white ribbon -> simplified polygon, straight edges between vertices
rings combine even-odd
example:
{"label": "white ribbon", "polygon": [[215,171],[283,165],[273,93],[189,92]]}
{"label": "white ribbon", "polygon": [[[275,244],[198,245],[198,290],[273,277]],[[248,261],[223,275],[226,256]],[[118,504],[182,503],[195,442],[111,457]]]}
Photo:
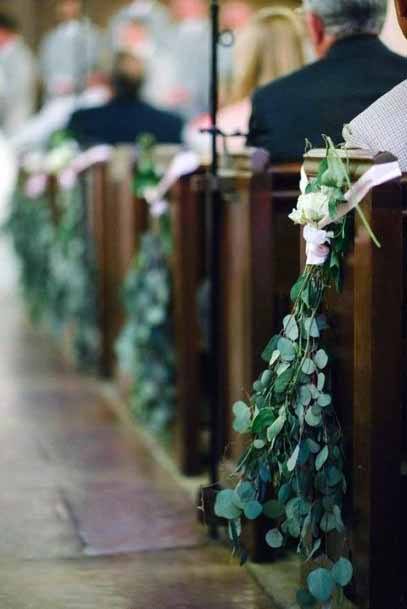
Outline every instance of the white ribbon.
{"label": "white ribbon", "polygon": [[[323,265],[329,254],[329,245],[333,234],[324,230],[326,226],[338,220],[355,208],[367,195],[373,188],[399,177],[402,175],[398,161],[379,164],[373,166],[360,177],[347,192],[344,196],[347,203],[340,205],[337,215],[333,218],[327,216],[318,223],[318,227],[314,227],[310,225],[304,226],[303,234],[306,244],[307,264],[312,265]],[[301,173],[301,190],[305,190],[308,180],[303,167]]]}
{"label": "white ribbon", "polygon": [[167,170],[158,185],[154,188],[150,189],[144,194],[147,201],[153,208],[156,204],[158,209],[164,209],[163,204],[165,201],[165,196],[171,188],[181,177],[192,173],[200,167],[200,161],[199,157],[196,153],[188,151],[178,153],[170,164]]}
{"label": "white ribbon", "polygon": [[112,147],[108,145],[99,145],[88,149],[75,157],[68,167],[65,168],[58,176],[58,180],[59,186],[63,189],[70,189],[75,185],[78,175],[94,165],[108,161],[110,159],[112,152]]}
{"label": "white ribbon", "polygon": [[306,262],[307,265],[323,265],[327,259],[330,251],[329,244],[334,233],[319,229],[309,225],[305,225],[303,231],[303,236],[306,242],[306,253],[307,257]]}
{"label": "white ribbon", "polygon": [[402,173],[398,161],[379,164],[374,165],[361,176],[351,187],[344,196],[347,202],[339,206],[337,214],[334,219],[327,217],[318,223],[318,227],[322,229],[329,224],[338,220],[355,208],[367,195],[371,190],[375,187],[402,176]]}

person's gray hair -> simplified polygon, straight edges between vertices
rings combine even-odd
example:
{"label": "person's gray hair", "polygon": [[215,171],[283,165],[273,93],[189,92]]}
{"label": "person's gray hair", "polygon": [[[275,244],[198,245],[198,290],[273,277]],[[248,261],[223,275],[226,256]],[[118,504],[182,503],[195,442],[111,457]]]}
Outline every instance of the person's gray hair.
{"label": "person's gray hair", "polygon": [[388,0],[304,0],[304,8],[306,12],[310,12],[320,17],[323,22],[328,33],[337,37],[342,37],[365,33],[374,34],[379,34],[383,27],[386,17]]}

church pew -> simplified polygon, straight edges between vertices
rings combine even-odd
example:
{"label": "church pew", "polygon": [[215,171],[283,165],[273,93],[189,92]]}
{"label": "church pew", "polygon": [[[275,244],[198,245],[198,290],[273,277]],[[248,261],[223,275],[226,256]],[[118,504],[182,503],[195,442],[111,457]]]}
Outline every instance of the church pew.
{"label": "church pew", "polygon": [[104,376],[110,376],[114,373],[115,361],[114,344],[123,322],[123,313],[120,298],[120,290],[131,262],[138,247],[141,235],[147,227],[147,209],[144,201],[136,200],[132,191],[134,164],[134,154],[132,148],[120,147],[115,150],[109,163],[99,163],[89,169],[87,179],[90,232],[94,238],[99,275],[100,305],[99,313],[102,336],[102,354],[101,371]]}
{"label": "church pew", "polygon": [[[357,215],[355,213],[353,244],[346,260],[344,289],[341,295],[330,289],[327,305],[328,318],[331,325],[329,347],[334,358],[333,377],[333,394],[343,427],[349,476],[351,482],[348,497],[348,515],[351,525],[350,545],[356,572],[354,584],[356,596],[362,607],[373,609],[398,606],[400,591],[400,566],[401,508],[400,485],[402,410],[401,406],[402,292],[404,278],[402,216],[403,194],[399,180],[374,188],[361,204],[374,230],[383,245],[379,250],[369,238]],[[312,170],[313,158],[311,153],[305,163]],[[352,165],[356,174],[359,170],[360,164],[359,160]]]}
{"label": "church pew", "polygon": [[205,211],[206,183],[203,169],[193,174],[184,176],[178,180],[169,193],[170,211],[174,245],[172,259],[174,323],[177,366],[177,399],[174,429],[174,449],[175,459],[180,469],[184,474],[191,475],[201,472],[203,465],[203,431],[207,426],[205,419],[205,353],[198,318],[198,291],[205,277]]}

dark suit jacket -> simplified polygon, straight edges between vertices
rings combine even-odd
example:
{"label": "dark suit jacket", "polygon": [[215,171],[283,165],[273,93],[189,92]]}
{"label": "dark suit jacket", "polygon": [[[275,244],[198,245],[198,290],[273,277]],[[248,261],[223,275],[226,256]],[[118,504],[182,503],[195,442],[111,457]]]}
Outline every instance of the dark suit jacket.
{"label": "dark suit jacket", "polygon": [[129,143],[134,143],[138,136],[145,133],[153,135],[158,143],[172,143],[176,144],[181,142],[182,121],[178,116],[158,109],[137,99],[117,97],[103,106],[80,110],[73,114],[69,123],[68,128],[80,143],[87,146],[100,143],[112,144]]}
{"label": "dark suit jacket", "polygon": [[342,142],[342,130],[344,126],[381,96],[407,77],[407,60],[390,51],[374,36],[364,35],[344,39],[338,42],[331,48],[326,57],[292,74],[275,81],[257,90],[253,97],[253,108],[250,123],[248,142],[250,146],[266,148],[271,154],[271,161],[292,161],[301,160],[304,150],[306,137],[315,148],[322,145],[321,134],[327,134],[337,143]]}

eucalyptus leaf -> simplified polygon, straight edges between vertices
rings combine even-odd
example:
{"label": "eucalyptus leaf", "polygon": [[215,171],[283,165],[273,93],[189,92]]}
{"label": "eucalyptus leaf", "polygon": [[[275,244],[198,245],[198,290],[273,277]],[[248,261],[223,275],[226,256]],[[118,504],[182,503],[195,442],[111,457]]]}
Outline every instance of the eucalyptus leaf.
{"label": "eucalyptus leaf", "polygon": [[260,450],[264,448],[266,444],[264,440],[259,439],[255,439],[253,443],[254,448],[255,448],[258,450]]}
{"label": "eucalyptus leaf", "polygon": [[274,365],[276,361],[280,358],[280,352],[277,348],[276,350],[274,350],[270,359],[270,361],[269,365],[272,366]]}
{"label": "eucalyptus leaf", "polygon": [[332,576],[336,583],[342,587],[344,587],[348,585],[352,579],[353,575],[353,569],[352,565],[348,559],[341,557],[333,566],[331,570]]}
{"label": "eucalyptus leaf", "polygon": [[304,322],[304,327],[306,334],[312,337],[313,338],[317,338],[321,335],[320,334],[317,322],[315,318],[306,318]]}
{"label": "eucalyptus leaf", "polygon": [[314,373],[315,371],[315,366],[313,362],[310,358],[307,358],[304,362],[302,368],[302,372],[303,370],[304,374],[310,375]]}
{"label": "eucalyptus leaf", "polygon": [[297,462],[300,450],[300,445],[297,445],[288,461],[287,462],[287,468],[289,472],[293,471],[295,469]]}
{"label": "eucalyptus leaf", "polygon": [[329,456],[329,449],[327,445],[324,446],[324,447],[317,456],[315,462],[315,466],[317,471],[319,471],[323,466],[326,462]]}
{"label": "eucalyptus leaf", "polygon": [[306,412],[305,416],[305,420],[307,424],[311,427],[317,427],[321,424],[322,420],[322,419],[321,415],[315,415],[312,410],[311,408]]}
{"label": "eucalyptus leaf", "polygon": [[297,341],[297,340],[299,336],[299,331],[297,323],[294,316],[293,315],[289,315],[284,318],[283,322],[284,330],[286,337],[290,339],[292,341]]}
{"label": "eucalyptus leaf", "polygon": [[267,533],[266,537],[266,541],[269,546],[276,549],[281,547],[283,545],[284,539],[279,529],[275,528],[274,528]]}
{"label": "eucalyptus leaf", "polygon": [[250,520],[254,520],[259,517],[263,510],[262,506],[259,502],[254,500],[247,503],[244,507],[244,514],[246,518]]}
{"label": "eucalyptus leaf", "polygon": [[279,416],[274,422],[267,430],[267,437],[269,441],[270,442],[276,438],[279,435],[283,428],[285,424],[286,420],[285,416]]}
{"label": "eucalyptus leaf", "polygon": [[240,517],[241,513],[241,509],[236,505],[236,499],[234,491],[230,489],[225,489],[217,493],[215,503],[214,509],[215,513],[218,517],[225,518],[229,520],[232,520]]}
{"label": "eucalyptus leaf", "polygon": [[324,568],[317,568],[308,575],[307,582],[310,593],[320,602],[325,603],[331,598],[335,588],[335,582],[330,572]]}
{"label": "eucalyptus leaf", "polygon": [[332,399],[330,395],[325,393],[321,393],[318,399],[317,404],[323,408],[324,408],[330,405],[332,401]]}
{"label": "eucalyptus leaf", "polygon": [[264,514],[269,518],[273,519],[277,519],[284,515],[285,511],[284,505],[280,501],[274,500],[270,500],[264,504],[263,509]]}
{"label": "eucalyptus leaf", "polygon": [[288,361],[293,361],[295,358],[295,353],[296,353],[294,345],[292,341],[285,337],[281,337],[278,342],[277,348],[280,353],[283,360]]}
{"label": "eucalyptus leaf", "polygon": [[325,368],[328,362],[328,356],[324,350],[320,349],[321,350],[318,350],[314,357],[314,361],[317,367],[321,370]]}
{"label": "eucalyptus leaf", "polygon": [[319,391],[322,391],[324,389],[325,381],[325,374],[321,372],[318,375],[318,382],[317,387]]}

